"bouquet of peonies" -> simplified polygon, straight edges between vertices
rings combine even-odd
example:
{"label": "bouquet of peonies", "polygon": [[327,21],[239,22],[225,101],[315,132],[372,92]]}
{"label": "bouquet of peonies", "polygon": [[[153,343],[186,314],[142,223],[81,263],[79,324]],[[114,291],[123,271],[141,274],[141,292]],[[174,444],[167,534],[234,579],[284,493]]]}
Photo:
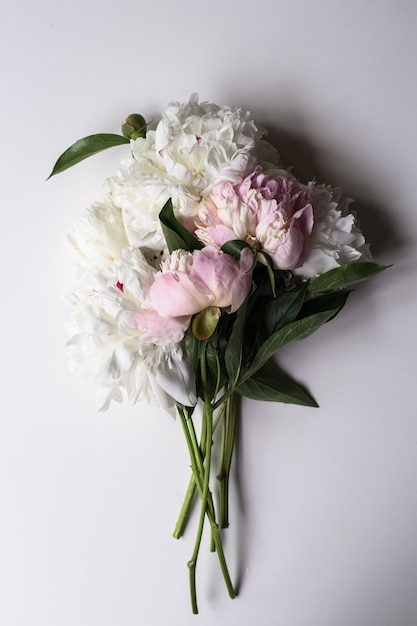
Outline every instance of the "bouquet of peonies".
{"label": "bouquet of peonies", "polygon": [[[220,530],[228,526],[228,489],[239,395],[261,400],[317,406],[312,396],[276,367],[271,359],[280,348],[310,334],[337,315],[346,302],[352,284],[368,278],[385,268],[374,262],[347,201],[338,190],[311,182],[303,184],[281,165],[277,151],[264,139],[266,132],[252,121],[249,111],[200,102],[194,94],[186,104],[171,103],[153,131],[141,115],[130,115],[122,126],[122,135],[98,134],[79,140],[59,157],[51,176],[99,151],[115,145],[128,144],[130,149],[117,175],[105,182],[105,200],[92,204],[68,238],[77,254],[71,292],[72,318],[68,325],[70,361],[75,372],[94,381],[103,394],[103,410],[113,401],[155,401],[180,419],[190,455],[192,476],[173,536],[182,536],[196,491],[200,500],[200,511],[194,549],[188,563],[192,608],[197,613],[195,573],[204,524],[207,520],[211,531],[211,550],[217,554],[229,595],[236,596],[225,559]],[[218,492],[211,486],[213,434],[219,428]],[[198,435],[193,418],[198,414],[201,427]]]}

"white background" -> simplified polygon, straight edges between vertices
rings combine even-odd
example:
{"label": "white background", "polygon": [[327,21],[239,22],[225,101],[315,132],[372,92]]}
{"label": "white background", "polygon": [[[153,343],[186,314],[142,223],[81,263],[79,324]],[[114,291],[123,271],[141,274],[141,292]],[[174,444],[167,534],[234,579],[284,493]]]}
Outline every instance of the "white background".
{"label": "white background", "polygon": [[[125,626],[175,624],[293,626],[414,626],[417,622],[417,420],[415,408],[417,183],[416,170],[417,123],[416,40],[417,4],[411,0],[222,1],[54,0],[3,0],[0,25],[1,109],[1,253],[0,582],[0,623],[5,626]],[[124,147],[98,156],[45,183],[56,157],[77,138],[96,132],[117,132],[124,116],[136,110],[155,120],[170,100],[185,100],[196,90],[204,100],[250,108],[256,121],[267,126],[287,165],[294,165],[296,174],[343,187],[354,199],[377,261],[395,264],[387,272],[356,290],[343,313],[315,335],[283,350],[279,361],[318,398],[319,410],[244,401],[232,488],[231,527],[224,538],[233,579],[239,585],[239,597],[232,602],[227,597],[216,562],[204,543],[197,573],[200,616],[190,615],[186,562],[192,553],[193,528],[179,542],[170,537],[188,478],[188,458],[180,427],[155,406],[113,406],[106,414],[96,412],[95,389],[68,373],[62,325],[70,314],[62,298],[71,257],[63,238],[91,201],[101,198],[102,180],[116,172]]]}

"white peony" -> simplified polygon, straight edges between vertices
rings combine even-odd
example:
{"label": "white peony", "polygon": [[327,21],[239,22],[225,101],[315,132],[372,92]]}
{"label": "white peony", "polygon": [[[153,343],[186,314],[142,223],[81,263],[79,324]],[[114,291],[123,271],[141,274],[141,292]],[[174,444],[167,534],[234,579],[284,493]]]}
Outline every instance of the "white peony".
{"label": "white peony", "polygon": [[185,221],[195,216],[200,198],[208,193],[214,184],[223,181],[238,183],[255,164],[254,156],[256,147],[265,150],[265,144],[261,140],[262,132],[250,119],[250,114],[240,109],[199,102],[195,93],[186,104],[170,103],[155,131],[148,131],[146,137],[137,139],[131,142],[133,158],[123,162],[118,175],[108,180],[106,186],[109,197],[122,211],[124,225],[130,246],[144,246],[156,250],[162,249],[164,245],[158,218],[159,212],[170,197],[175,210]]}
{"label": "white peony", "polygon": [[251,160],[256,144],[262,137],[262,132],[251,119],[250,113],[239,108],[224,107],[205,102],[199,103],[197,94],[193,94],[188,102],[184,104],[176,102],[170,104],[164,113],[155,133],[155,147],[163,162],[167,172],[180,181],[195,195],[206,195],[213,185],[221,181],[228,181],[234,184],[239,183],[251,165]]}
{"label": "white peony", "polygon": [[[153,143],[153,151],[149,151],[149,145],[154,135],[154,131],[149,131],[145,139],[138,139],[135,143],[143,147],[143,156],[137,159],[131,159],[123,161],[117,176],[107,179],[105,187],[109,198],[120,208],[126,235],[131,246],[142,247],[158,252],[165,250],[165,241],[162,234],[159,219],[159,212],[170,197],[174,206],[182,212],[192,212],[197,203],[198,197],[193,195],[180,182],[169,175],[163,168],[163,163],[158,157]],[[137,145],[136,150],[141,153]]]}
{"label": "white peony", "polygon": [[73,316],[67,327],[70,338],[67,343],[71,367],[75,372],[92,381],[106,393],[102,409],[107,408],[111,400],[120,401],[125,398],[133,403],[145,399],[149,401],[154,397],[165,408],[173,412],[176,402],[189,406],[196,403],[194,374],[187,358],[183,353],[181,345],[172,343],[158,346],[141,341],[142,332],[131,324],[132,318],[148,309],[148,291],[155,272],[139,250],[126,248],[115,262],[107,276],[91,272],[75,287],[70,296],[73,307]]}
{"label": "white peony", "polygon": [[83,277],[86,272],[101,272],[104,276],[109,272],[115,259],[119,257],[122,251],[128,244],[120,208],[110,201],[110,199],[102,202],[95,202],[88,208],[79,223],[74,226],[71,232],[66,238],[77,254],[77,259],[73,267],[73,280],[77,281]]}
{"label": "white peony", "polygon": [[311,234],[307,240],[306,247],[306,253],[304,263],[293,271],[294,274],[305,279],[312,279],[330,270],[340,266],[362,260],[371,260],[370,248],[357,225],[355,215],[348,210],[351,200],[344,197],[340,189],[333,189],[324,185],[315,186],[314,226]]}

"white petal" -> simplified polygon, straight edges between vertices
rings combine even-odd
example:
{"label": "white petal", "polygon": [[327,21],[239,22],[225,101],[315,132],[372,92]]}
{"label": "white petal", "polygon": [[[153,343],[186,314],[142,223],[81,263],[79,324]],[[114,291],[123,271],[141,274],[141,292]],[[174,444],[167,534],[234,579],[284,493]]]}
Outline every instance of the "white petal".
{"label": "white petal", "polygon": [[161,387],[177,402],[185,406],[194,406],[197,402],[197,397],[195,393],[195,376],[189,361],[182,353],[182,351],[178,350],[167,354],[166,357],[158,368],[156,374],[156,380]]}

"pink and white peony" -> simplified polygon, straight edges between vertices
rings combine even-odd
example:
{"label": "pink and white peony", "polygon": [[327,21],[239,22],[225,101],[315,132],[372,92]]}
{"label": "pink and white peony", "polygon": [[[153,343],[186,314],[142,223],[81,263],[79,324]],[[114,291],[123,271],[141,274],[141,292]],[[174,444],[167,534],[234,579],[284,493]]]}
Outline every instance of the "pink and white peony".
{"label": "pink and white peony", "polygon": [[71,337],[67,344],[72,370],[93,381],[106,393],[102,408],[107,408],[111,400],[121,401],[124,397],[133,403],[145,399],[150,402],[154,397],[164,408],[173,412],[176,402],[189,406],[196,403],[194,374],[180,344],[172,341],[162,342],[158,345],[143,340],[143,332],[131,322],[139,314],[149,308],[149,291],[156,272],[147,262],[139,250],[126,248],[114,263],[108,277],[95,273],[87,274],[69,296],[73,307],[73,316],[66,328]]}
{"label": "pink and white peony", "polygon": [[152,308],[147,312],[136,316],[134,320],[136,328],[143,330],[142,340],[158,343],[171,340],[178,341],[182,338],[190,323],[192,316],[209,307],[217,307],[231,313],[237,310],[243,303],[250,290],[252,280],[250,270],[252,262],[252,255],[248,250],[244,250],[240,262],[210,245],[193,253],[177,250],[163,263],[161,271],[155,275],[154,281],[149,291],[149,301]]}
{"label": "pink and white peony", "polygon": [[238,185],[223,182],[215,186],[210,196],[202,201],[196,222],[197,228],[195,234],[202,242],[220,247],[229,240],[239,239],[245,241],[255,248],[268,253],[277,269],[291,270],[301,265],[304,257],[306,242],[313,228],[314,212],[314,188],[312,184],[305,186],[289,176],[268,177],[258,168]]}
{"label": "pink and white peony", "polygon": [[155,130],[148,130],[146,137],[130,141],[133,158],[124,161],[118,174],[107,181],[106,188],[109,198],[122,210],[123,220],[129,242],[133,246],[146,246],[152,249],[160,249],[164,246],[157,215],[170,197],[176,212],[186,225],[195,215],[200,201],[217,182],[228,181],[237,185],[255,165],[255,155],[257,151],[268,156],[273,161],[277,160],[277,155],[267,143],[261,139],[264,131],[259,129],[251,119],[249,113],[237,108],[223,107],[205,102],[199,104],[198,97],[195,93],[186,104],[171,103],[165,111]]}

